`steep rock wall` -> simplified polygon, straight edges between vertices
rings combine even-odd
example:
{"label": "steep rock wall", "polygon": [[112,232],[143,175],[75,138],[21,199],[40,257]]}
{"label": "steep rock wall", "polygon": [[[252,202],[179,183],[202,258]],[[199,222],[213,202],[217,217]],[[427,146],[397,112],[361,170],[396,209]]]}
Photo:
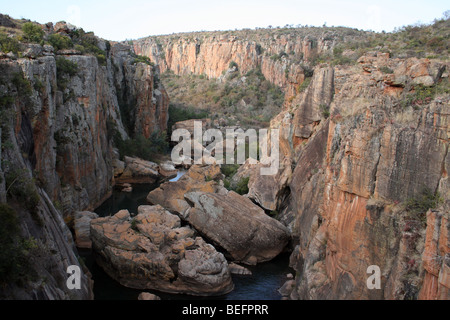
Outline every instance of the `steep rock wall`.
{"label": "steep rock wall", "polygon": [[[424,223],[425,212],[415,216],[404,205],[408,199],[419,197],[424,188],[439,192],[444,202],[449,202],[447,178],[449,134],[448,120],[449,96],[444,94],[415,107],[402,107],[400,103],[411,88],[412,83],[425,85],[430,78],[434,84],[442,74],[443,65],[437,65],[425,60],[399,60],[380,55],[361,59],[358,66],[335,68],[335,94],[330,108],[331,118],[327,125],[328,137],[324,140],[322,125],[299,151],[300,155],[289,186],[291,191],[290,202],[283,215],[299,235],[299,244],[294,251],[291,264],[299,273],[292,298],[309,299],[448,299],[448,243],[446,236],[449,225],[445,218],[449,210],[442,209],[440,214],[428,213],[428,223]],[[366,286],[367,268],[375,264],[381,268],[381,290],[371,290]],[[384,64],[396,71],[388,76],[377,70]],[[433,269],[428,256],[439,260]],[[298,128],[305,128],[300,120],[294,123]],[[309,165],[305,158],[314,158],[313,166]],[[438,245],[431,245],[437,238],[441,237]],[[326,150],[318,152],[319,144]],[[403,85],[398,85],[400,77]]]}
{"label": "steep rock wall", "polygon": [[286,100],[296,95],[299,87],[305,78],[301,62],[311,60],[315,55],[331,51],[335,41],[322,36],[318,37],[311,37],[307,35],[272,35],[266,34],[251,39],[234,35],[224,35],[211,33],[206,35],[197,35],[183,34],[171,36],[163,36],[144,38],[133,42],[135,53],[149,57],[163,71],[170,70],[178,75],[195,74],[203,74],[210,78],[219,78],[229,67],[231,62],[235,62],[240,72],[244,74],[253,69],[260,68],[265,78],[272,83],[282,88],[286,94]]}
{"label": "steep rock wall", "polygon": [[[116,44],[110,50],[106,49],[106,61],[102,64],[94,55],[84,55],[74,50],[55,52],[49,45],[44,48],[36,44],[24,45],[33,49],[33,54],[21,58],[0,54],[0,93],[2,105],[1,116],[2,147],[0,172],[3,178],[0,189],[2,202],[9,201],[19,216],[21,237],[37,243],[37,250],[42,253],[32,257],[29,262],[37,274],[37,278],[30,280],[23,286],[9,285],[3,288],[1,293],[4,298],[27,299],[92,299],[92,284],[87,270],[81,271],[82,290],[69,290],[65,284],[68,277],[66,270],[69,265],[82,266],[78,260],[71,233],[65,222],[69,221],[74,211],[92,209],[99,205],[110,193],[114,184],[113,171],[114,152],[112,139],[116,133],[124,139],[140,134],[148,137],[154,132],[162,132],[167,128],[168,98],[163,87],[157,80],[157,70],[148,64],[137,62],[131,48]],[[61,59],[76,67],[72,71],[60,66]],[[105,43],[99,39],[99,46]],[[128,117],[126,124],[124,116]]]}

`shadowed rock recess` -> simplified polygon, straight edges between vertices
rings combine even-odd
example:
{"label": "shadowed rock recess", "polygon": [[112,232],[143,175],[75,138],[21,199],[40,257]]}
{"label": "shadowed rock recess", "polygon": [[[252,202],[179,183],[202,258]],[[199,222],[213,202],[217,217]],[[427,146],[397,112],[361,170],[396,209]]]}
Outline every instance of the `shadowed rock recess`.
{"label": "shadowed rock recess", "polygon": [[[250,273],[234,263],[253,265],[267,261],[288,250],[293,274],[280,291],[286,299],[450,299],[450,184],[449,179],[450,97],[448,48],[445,44],[450,19],[441,19],[428,26],[406,27],[396,33],[375,33],[346,28],[322,27],[287,28],[189,33],[150,37],[127,42],[110,42],[63,22],[42,25],[0,15],[0,232],[0,299],[93,299],[93,278],[79,257],[77,248],[91,248],[97,262],[114,280],[127,287],[195,295],[221,295],[233,291],[229,262],[236,273]],[[237,114],[251,119],[259,105],[249,105],[251,100],[271,104],[257,88],[263,79],[284,92],[284,103],[271,109],[278,113],[270,121],[270,130],[279,129],[280,170],[273,176],[260,176],[261,162],[239,166],[194,165],[177,181],[166,181],[177,175],[177,168],[162,154],[151,161],[137,157],[142,145],[157,149],[156,142],[168,130],[169,100],[161,72],[170,75],[172,93],[177,85],[194,74],[206,84],[205,96],[222,108],[228,117],[216,113],[202,120],[204,128],[236,128],[240,122],[228,123]],[[91,212],[110,196],[116,183],[129,192],[133,183],[162,183],[147,195],[148,205],[139,207],[138,212],[119,211],[101,219]],[[81,291],[67,288],[67,266],[78,266],[81,271]],[[369,265],[380,267],[380,290],[367,287]],[[252,76],[252,99],[239,95],[239,89]],[[173,128],[193,128],[192,116],[175,123]],[[32,38],[21,29],[27,23],[34,24],[35,34]],[[219,104],[225,91],[236,95]],[[188,82],[180,94],[190,94]],[[224,92],[213,91],[220,82]]]}

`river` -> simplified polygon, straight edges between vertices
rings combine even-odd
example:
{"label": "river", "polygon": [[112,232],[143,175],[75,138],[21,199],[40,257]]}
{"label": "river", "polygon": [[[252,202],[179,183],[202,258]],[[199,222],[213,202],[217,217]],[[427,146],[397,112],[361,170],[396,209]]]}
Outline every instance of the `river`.
{"label": "river", "polygon": [[[235,287],[233,291],[225,295],[216,297],[199,297],[184,295],[170,294],[149,290],[144,291],[153,293],[159,296],[164,300],[200,299],[245,300],[277,300],[281,299],[281,295],[277,291],[287,279],[287,274],[293,271],[288,267],[289,259],[289,254],[283,253],[271,261],[248,267],[252,272],[252,276],[236,275],[232,276]],[[143,290],[137,290],[128,288],[121,285],[106,274],[94,261],[91,250],[85,249],[79,249],[79,254],[83,258],[86,265],[92,274],[94,282],[94,296],[96,300],[136,300],[138,296]],[[133,191],[129,193],[114,191],[111,197],[108,199],[99,207],[94,211],[101,216],[106,216],[113,214],[122,209],[127,209],[132,213],[136,213],[139,205],[146,205],[146,197],[150,191],[157,187],[157,184],[142,184],[140,185],[133,185]],[[176,180],[180,178],[183,173],[179,173],[177,177],[171,180]]]}

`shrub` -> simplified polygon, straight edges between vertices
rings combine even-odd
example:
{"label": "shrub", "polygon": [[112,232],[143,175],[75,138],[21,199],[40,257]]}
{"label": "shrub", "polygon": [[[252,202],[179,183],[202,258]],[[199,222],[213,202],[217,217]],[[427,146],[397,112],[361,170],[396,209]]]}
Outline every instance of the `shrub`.
{"label": "shrub", "polygon": [[209,116],[209,112],[205,110],[195,110],[194,108],[190,107],[186,107],[178,106],[173,104],[169,104],[169,118],[168,127],[171,128],[176,122],[188,120],[193,119],[203,119],[208,117]]}
{"label": "shrub", "polygon": [[434,192],[428,188],[424,188],[416,197],[408,199],[406,205],[406,209],[415,213],[425,214],[429,210],[437,207],[443,200],[438,191]]}
{"label": "shrub", "polygon": [[12,82],[15,86],[20,94],[23,95],[27,96],[31,95],[32,91],[32,89],[31,84],[29,80],[25,78],[22,72],[18,72],[13,74]]}
{"label": "shrub", "polygon": [[230,68],[228,69],[231,69],[235,67],[237,69],[238,68],[238,64],[234,61],[232,61],[230,62],[228,67]]}
{"label": "shrub", "polygon": [[446,94],[450,93],[449,80],[447,79],[442,79],[435,85],[431,86],[427,87],[428,86],[418,85],[414,86],[414,92],[406,95],[401,102],[401,106],[405,107],[412,106],[416,108],[419,106],[427,104],[431,102],[437,94]]}
{"label": "shrub", "polygon": [[74,76],[77,72],[78,71],[78,67],[76,63],[69,60],[63,57],[58,57],[56,61],[57,75],[57,85],[60,91],[65,91],[69,80],[68,77]]}
{"label": "shrub", "polygon": [[20,230],[19,219],[16,211],[7,204],[0,204],[0,221],[2,222],[0,225],[0,283],[21,283],[36,276],[34,272],[30,269],[29,257],[31,249],[38,248],[34,239],[22,239],[20,236]]}
{"label": "shrub", "polygon": [[221,166],[221,171],[226,177],[230,178],[234,176],[238,170],[240,166],[239,164],[225,164]]}
{"label": "shrub", "polygon": [[[98,40],[96,36],[91,32],[86,32],[81,28],[72,32],[72,39],[74,43],[79,49],[84,48],[84,50],[79,50],[85,53],[93,54],[97,58],[99,65],[106,65],[106,57],[107,55],[105,51],[101,50],[98,46]],[[106,45],[107,49],[108,47],[107,43]]]}
{"label": "shrub", "polygon": [[12,52],[16,54],[19,52],[20,48],[19,42],[14,38],[13,37],[9,37],[8,35],[4,33],[0,33],[0,50],[5,53],[7,53]]}
{"label": "shrub", "polygon": [[323,117],[326,119],[330,116],[330,109],[329,105],[325,104],[320,104],[320,109]]}
{"label": "shrub", "polygon": [[[70,37],[59,34],[53,34],[49,36],[48,42],[57,50],[68,49],[73,47],[73,42],[71,38]],[[80,50],[80,51],[84,52],[81,50]]]}
{"label": "shrub", "polygon": [[58,57],[56,61],[57,73],[61,75],[65,75],[74,76],[77,72],[78,71],[78,67],[76,63],[69,60],[63,57]]}
{"label": "shrub", "polygon": [[41,224],[39,217],[37,215],[37,211],[40,200],[39,194],[37,192],[36,187],[32,178],[28,176],[25,170],[19,169],[15,169],[8,172],[5,177],[6,183],[7,193],[21,203],[27,209],[31,212],[35,221]]}
{"label": "shrub", "polygon": [[386,66],[382,66],[381,68],[380,66],[380,71],[384,73],[391,74],[395,73],[394,72],[392,69]]}
{"label": "shrub", "polygon": [[139,63],[143,63],[147,64],[151,66],[155,66],[154,65],[153,61],[152,63],[149,57],[140,55],[135,55],[134,57],[133,64]]}
{"label": "shrub", "polygon": [[30,22],[28,22],[24,24],[23,23],[22,30],[24,34],[24,40],[28,41],[29,42],[35,42],[39,43],[39,42],[43,41],[44,32],[41,26],[35,24]]}
{"label": "shrub", "polygon": [[148,139],[141,135],[140,135],[133,139],[122,140],[118,134],[115,135],[115,143],[119,151],[120,157],[122,160],[126,156],[138,157],[145,160],[154,161],[157,155],[167,152],[169,146],[166,137],[167,137],[166,132],[162,132],[158,133],[154,132]]}
{"label": "shrub", "polygon": [[235,190],[238,194],[243,195],[248,193],[249,191],[248,185],[249,179],[249,177],[244,177],[238,182]]}

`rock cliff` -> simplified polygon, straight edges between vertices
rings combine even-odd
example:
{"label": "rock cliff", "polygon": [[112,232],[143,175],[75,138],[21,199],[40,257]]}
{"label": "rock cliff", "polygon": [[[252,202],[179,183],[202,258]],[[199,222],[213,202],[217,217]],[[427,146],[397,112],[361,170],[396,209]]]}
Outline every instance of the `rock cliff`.
{"label": "rock cliff", "polygon": [[[260,165],[243,165],[234,179],[249,177],[249,197],[265,209],[274,213],[292,232],[294,250],[290,261],[298,275],[290,297],[295,299],[448,299],[448,206],[449,126],[448,64],[435,59],[405,58],[406,54],[399,54],[394,58],[385,52],[368,52],[362,56],[351,50],[340,52],[347,36],[291,34],[275,34],[266,30],[264,36],[256,32],[179,34],[141,39],[133,42],[136,51],[147,56],[164,70],[170,70],[176,74],[203,74],[210,78],[219,78],[233,64],[243,73],[259,67],[266,79],[283,88],[285,95],[284,110],[271,121],[271,128],[280,130],[280,169],[277,175],[266,177],[258,175]],[[366,286],[367,268],[372,265],[380,266],[381,273],[381,290],[371,290]],[[434,205],[445,204],[438,212],[414,209],[411,203],[424,201],[429,196]],[[317,64],[312,71],[310,62],[320,56],[338,54],[342,60],[328,64]],[[358,59],[355,63],[339,63],[347,58]],[[365,36],[360,33],[351,37]]]}
{"label": "rock cliff", "polygon": [[[294,250],[290,264],[299,272],[290,298],[311,299],[448,299],[448,240],[446,236],[449,225],[446,219],[448,201],[448,121],[449,97],[444,88],[448,86],[448,76],[442,77],[445,64],[422,59],[390,59],[388,55],[376,53],[361,58],[356,66],[316,69],[311,84],[292,109],[294,116],[288,117],[286,111],[272,121],[272,126],[287,131],[280,142],[287,144],[295,168],[288,184],[289,195],[280,216],[298,238],[298,244]],[[368,269],[372,264],[381,268],[381,289],[367,288]],[[432,200],[434,206],[438,203],[447,203],[438,213],[432,211],[426,214],[426,208],[416,209],[412,203],[424,205],[424,199]],[[391,69],[392,73],[384,73],[385,68]]]}
{"label": "rock cliff", "polygon": [[238,34],[231,33],[179,34],[168,36],[151,37],[132,41],[136,53],[150,58],[155,64],[159,65],[161,72],[170,70],[179,75],[193,74],[204,75],[210,78],[218,78],[228,70],[231,64],[235,64],[243,75],[253,69],[259,68],[266,79],[285,90],[287,100],[294,95],[306,77],[301,62],[312,60],[315,56],[329,52],[334,48],[336,35],[332,36],[320,32],[318,34],[303,32],[299,34],[271,34],[267,30],[261,34]]}
{"label": "rock cliff", "polygon": [[[13,290],[5,294],[11,297],[56,299],[73,298],[92,298],[87,275],[83,274],[83,291],[69,291],[65,284],[67,265],[79,265],[71,234],[63,219],[69,222],[76,211],[94,209],[111,193],[113,185],[114,135],[124,139],[137,135],[148,137],[153,133],[166,130],[168,113],[168,97],[158,78],[158,70],[148,63],[138,61],[131,47],[120,44],[113,44],[62,23],[40,26],[48,39],[61,37],[70,41],[84,41],[85,47],[76,44],[71,50],[33,43],[19,43],[19,52],[0,53],[0,85],[2,148],[1,159],[2,186],[0,190],[2,200],[22,208],[25,216],[30,215],[36,219],[20,219],[21,237],[37,239],[39,249],[51,251],[50,257],[36,258],[32,263],[38,265],[42,279],[32,282],[33,290],[22,292]],[[44,278],[48,278],[42,286],[37,283]]]}

